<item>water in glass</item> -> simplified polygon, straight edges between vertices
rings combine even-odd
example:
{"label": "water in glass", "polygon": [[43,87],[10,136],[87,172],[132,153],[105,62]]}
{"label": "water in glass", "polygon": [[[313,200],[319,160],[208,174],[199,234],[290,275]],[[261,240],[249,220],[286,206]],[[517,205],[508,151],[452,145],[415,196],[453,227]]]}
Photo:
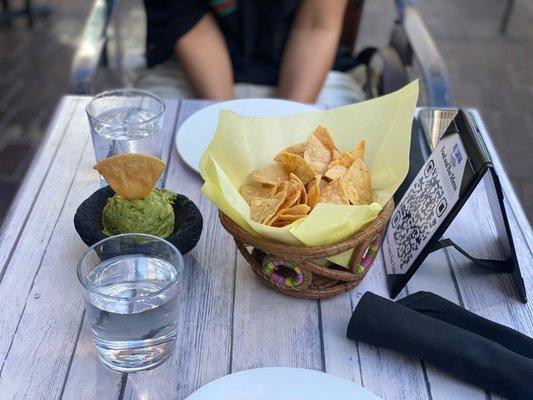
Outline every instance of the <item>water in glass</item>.
{"label": "water in glass", "polygon": [[105,364],[115,369],[127,372],[153,367],[163,362],[170,353],[175,343],[177,316],[177,288],[172,291],[162,291],[176,276],[176,268],[170,263],[160,258],[143,254],[125,254],[106,259],[93,268],[87,276],[87,283],[94,289],[86,297],[86,308],[99,355]]}
{"label": "water in glass", "polygon": [[92,99],[86,107],[97,161],[123,153],[143,153],[161,157],[162,139],[158,134],[161,129],[165,107],[164,102],[154,94],[140,89],[118,89],[100,93]]}
{"label": "water in glass", "polygon": [[161,120],[157,118],[154,112],[135,107],[123,107],[105,111],[98,115],[99,122],[93,122],[93,128],[94,132],[99,138],[95,146],[96,158],[99,160],[123,153],[142,152],[150,152],[155,149],[157,144],[152,142],[151,137],[155,139],[155,135],[159,130],[161,126]]}

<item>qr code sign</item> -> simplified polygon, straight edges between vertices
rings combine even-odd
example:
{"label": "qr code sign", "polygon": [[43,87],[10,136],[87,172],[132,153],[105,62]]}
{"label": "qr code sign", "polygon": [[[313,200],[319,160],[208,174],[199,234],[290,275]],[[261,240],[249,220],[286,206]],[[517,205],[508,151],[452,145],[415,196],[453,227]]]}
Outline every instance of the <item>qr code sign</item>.
{"label": "qr code sign", "polygon": [[432,237],[459,197],[459,192],[466,163],[466,154],[459,137],[457,133],[443,138],[413,181],[395,210],[389,225],[384,242],[384,250],[385,262],[389,273],[402,273],[409,267]]}
{"label": "qr code sign", "polygon": [[424,174],[419,175],[412,185],[410,189],[406,194],[395,213],[391,224],[393,237],[397,247],[398,258],[402,264],[409,263],[413,254],[418,251],[422,243],[427,241],[438,221],[438,217],[446,211],[447,203],[443,186],[433,160],[432,160],[424,167]]}

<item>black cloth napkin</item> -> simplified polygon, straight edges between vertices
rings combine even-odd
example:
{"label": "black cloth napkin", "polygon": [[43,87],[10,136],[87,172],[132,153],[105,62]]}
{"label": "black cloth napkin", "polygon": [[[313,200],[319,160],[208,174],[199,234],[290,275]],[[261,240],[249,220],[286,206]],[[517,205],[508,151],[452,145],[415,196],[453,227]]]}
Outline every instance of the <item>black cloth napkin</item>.
{"label": "black cloth napkin", "polygon": [[432,317],[464,329],[497,343],[514,352],[529,358],[533,358],[533,339],[528,336],[521,333],[506,326],[499,324],[475,314],[444,298],[433,293],[420,291],[397,301],[398,303],[427,316]]}
{"label": "black cloth napkin", "polygon": [[347,330],[347,338],[394,350],[401,351],[417,356],[426,362],[451,374],[465,381],[512,399],[533,399],[533,339],[513,330],[478,316],[436,295],[426,292],[418,292],[401,300],[396,303],[367,291],[362,297],[352,315]]}

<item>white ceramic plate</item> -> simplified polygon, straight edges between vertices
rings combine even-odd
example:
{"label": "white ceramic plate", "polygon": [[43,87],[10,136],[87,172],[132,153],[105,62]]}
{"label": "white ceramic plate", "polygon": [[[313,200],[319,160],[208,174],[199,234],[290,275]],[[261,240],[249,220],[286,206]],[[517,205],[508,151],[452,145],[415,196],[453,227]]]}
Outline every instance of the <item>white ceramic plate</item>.
{"label": "white ceramic plate", "polygon": [[297,368],[258,368],[244,371],[225,376],[204,386],[189,396],[186,400],[315,400],[379,400],[379,398],[364,388],[350,381],[332,375],[317,371]]}
{"label": "white ceramic plate", "polygon": [[199,172],[199,164],[201,156],[211,141],[216,130],[220,110],[231,110],[244,115],[251,116],[275,116],[295,114],[316,111],[317,109],[309,105],[299,103],[285,100],[275,99],[242,99],[217,103],[202,109],[189,117],[180,127],[176,136],[176,144],[177,150],[180,156],[187,165],[195,171]]}

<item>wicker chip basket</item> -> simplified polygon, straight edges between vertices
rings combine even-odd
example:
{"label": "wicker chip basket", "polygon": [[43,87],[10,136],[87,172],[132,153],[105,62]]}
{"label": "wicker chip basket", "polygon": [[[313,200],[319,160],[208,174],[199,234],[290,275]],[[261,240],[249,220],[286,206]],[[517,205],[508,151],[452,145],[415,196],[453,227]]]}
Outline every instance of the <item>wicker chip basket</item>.
{"label": "wicker chip basket", "polygon": [[[376,219],[362,230],[343,240],[329,245],[311,246],[288,245],[251,234],[244,230],[223,213],[219,211],[219,218],[224,228],[234,237],[237,247],[242,255],[250,265],[255,274],[268,285],[285,294],[299,298],[314,299],[328,298],[345,292],[357,286],[362,280],[371,266],[378,251],[383,233],[394,209],[394,203],[391,199],[381,211]],[[355,249],[348,269],[340,267],[336,268],[319,261],[339,254],[352,249]]]}

